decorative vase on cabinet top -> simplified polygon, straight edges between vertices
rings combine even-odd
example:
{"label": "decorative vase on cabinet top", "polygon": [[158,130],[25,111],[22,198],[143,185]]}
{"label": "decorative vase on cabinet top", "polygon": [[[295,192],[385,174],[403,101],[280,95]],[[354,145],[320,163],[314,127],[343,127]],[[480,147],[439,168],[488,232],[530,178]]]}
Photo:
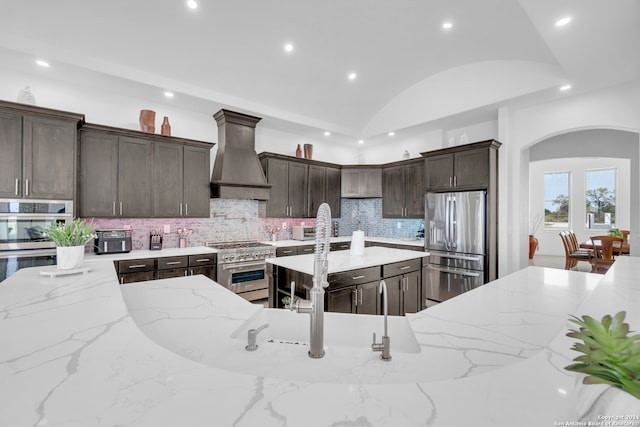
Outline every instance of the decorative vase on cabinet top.
{"label": "decorative vase on cabinet top", "polygon": [[296,153],[296,157],[298,158],[302,158],[302,151],[299,143],[297,146]]}
{"label": "decorative vase on cabinet top", "polygon": [[304,144],[304,158],[307,159],[312,159],[313,151],[313,145],[311,144]]}
{"label": "decorative vase on cabinet top", "polygon": [[167,116],[164,116],[163,122],[161,126],[161,133],[162,135],[171,136],[171,127]]}
{"label": "decorative vase on cabinet top", "polygon": [[155,133],[155,111],[149,110],[141,110],[140,113],[140,119],[139,117],[141,131],[149,133]]}

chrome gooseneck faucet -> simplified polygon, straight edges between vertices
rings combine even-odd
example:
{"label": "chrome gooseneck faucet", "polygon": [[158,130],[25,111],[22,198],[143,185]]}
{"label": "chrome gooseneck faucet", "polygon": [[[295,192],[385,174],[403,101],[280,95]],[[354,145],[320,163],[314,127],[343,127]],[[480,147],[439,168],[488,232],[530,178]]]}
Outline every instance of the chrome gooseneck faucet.
{"label": "chrome gooseneck faucet", "polygon": [[381,351],[380,359],[384,361],[391,361],[392,357],[390,354],[390,338],[388,335],[387,323],[388,319],[388,310],[387,291],[386,282],[382,279],[379,286],[379,291],[383,296],[384,329],[384,334],[381,343],[376,343],[376,335],[377,334],[373,333],[373,342],[371,346],[373,351]]}
{"label": "chrome gooseneck faucet", "polygon": [[328,264],[329,242],[331,226],[331,214],[329,205],[324,203],[319,206],[316,222],[316,235],[314,257],[313,285],[311,291],[311,301],[299,299],[294,302],[295,290],[295,282],[291,282],[291,298],[290,309],[299,313],[306,313],[310,314],[310,348],[308,353],[311,358],[322,358],[325,354],[323,346],[324,306],[324,288],[328,287],[327,277],[328,271]]}

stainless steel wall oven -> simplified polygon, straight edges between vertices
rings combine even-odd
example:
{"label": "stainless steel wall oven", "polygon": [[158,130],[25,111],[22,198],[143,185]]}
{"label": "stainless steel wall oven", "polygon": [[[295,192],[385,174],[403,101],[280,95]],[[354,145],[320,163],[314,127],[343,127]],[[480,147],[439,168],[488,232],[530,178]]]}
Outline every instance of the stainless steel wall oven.
{"label": "stainless steel wall oven", "polygon": [[36,200],[18,199],[0,199],[0,282],[21,268],[42,265],[55,265],[55,244],[43,235],[44,230],[53,223],[70,221],[73,216],[73,201]]}

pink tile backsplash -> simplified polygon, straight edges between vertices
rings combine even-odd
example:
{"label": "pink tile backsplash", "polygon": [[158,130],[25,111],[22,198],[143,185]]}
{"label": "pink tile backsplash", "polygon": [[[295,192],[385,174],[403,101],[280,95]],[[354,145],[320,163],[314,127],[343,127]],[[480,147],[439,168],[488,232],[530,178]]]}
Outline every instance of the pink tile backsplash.
{"label": "pink tile backsplash", "polygon": [[178,241],[177,228],[193,229],[192,233],[188,240],[188,246],[202,246],[209,241],[221,242],[245,240],[253,240],[268,241],[272,240],[271,229],[277,229],[277,240],[291,239],[291,225],[315,225],[315,218],[258,218],[259,207],[258,202],[252,200],[210,199],[210,205],[211,213],[209,218],[151,218],[147,219],[127,218],[116,218],[112,219],[100,218],[93,219],[93,223],[100,229],[115,229],[130,228],[132,232],[132,245],[134,250],[148,249],[150,232],[157,229],[163,230],[165,225],[169,225],[171,232],[163,236],[163,248],[178,248]]}

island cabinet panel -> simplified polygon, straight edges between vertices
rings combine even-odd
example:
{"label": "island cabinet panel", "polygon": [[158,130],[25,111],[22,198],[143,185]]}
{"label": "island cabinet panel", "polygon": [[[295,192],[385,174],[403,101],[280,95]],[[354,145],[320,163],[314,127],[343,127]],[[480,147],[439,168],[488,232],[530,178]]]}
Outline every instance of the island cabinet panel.
{"label": "island cabinet panel", "polygon": [[414,259],[396,263],[384,265],[382,268],[383,279],[387,285],[388,301],[388,313],[391,315],[403,315],[407,313],[414,313],[420,310],[420,305],[421,279],[421,259]]}
{"label": "island cabinet panel", "polygon": [[216,266],[217,258],[215,254],[203,254],[199,255],[190,255],[188,258],[189,271],[189,275],[203,275],[213,280],[217,280],[217,270]]}
{"label": "island cabinet panel", "polygon": [[290,247],[280,247],[276,248],[276,257],[288,256],[292,256],[297,255],[298,248],[296,246],[292,246]]}
{"label": "island cabinet panel", "polygon": [[380,300],[378,290],[378,281],[358,285],[345,287],[340,289],[328,290],[326,293],[326,311],[359,314],[380,314]]}
{"label": "island cabinet panel", "polygon": [[330,251],[349,250],[351,245],[351,241],[346,241],[344,242],[336,242],[330,243]]}
{"label": "island cabinet panel", "polygon": [[0,162],[0,197],[44,199],[72,200],[75,196],[77,165],[77,127],[84,119],[81,115],[0,101],[0,151],[2,155]]}

